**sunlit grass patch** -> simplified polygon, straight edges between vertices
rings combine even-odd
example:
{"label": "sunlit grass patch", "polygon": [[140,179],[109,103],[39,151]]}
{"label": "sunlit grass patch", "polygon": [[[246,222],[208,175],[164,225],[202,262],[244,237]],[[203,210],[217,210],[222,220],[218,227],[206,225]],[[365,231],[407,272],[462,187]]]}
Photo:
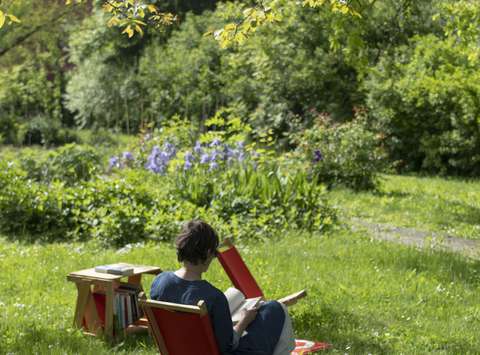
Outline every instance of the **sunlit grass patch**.
{"label": "sunlit grass patch", "polygon": [[385,176],[382,184],[378,192],[361,192],[357,193],[346,189],[337,189],[332,191],[330,195],[332,202],[338,205],[347,218],[356,217],[379,223],[387,223],[394,226],[412,227],[425,231],[441,232],[460,237],[474,239],[480,239],[480,182],[459,180],[453,179],[398,176]]}
{"label": "sunlit grass patch", "polygon": [[[474,353],[479,349],[480,309],[478,298],[480,286],[479,263],[446,253],[418,251],[410,248],[371,240],[366,236],[344,230],[322,236],[291,232],[274,240],[241,246],[240,250],[251,270],[268,298],[277,298],[305,287],[310,295],[292,308],[291,312],[298,337],[328,341],[334,344],[333,353],[422,353],[429,352],[452,353]],[[166,270],[178,267],[173,247],[168,244],[137,245],[117,251],[113,250],[100,250],[93,244],[74,244],[24,245],[3,241],[0,245],[3,271],[0,275],[0,315],[0,348],[2,352],[25,353],[131,353],[154,354],[156,350],[152,341],[147,335],[133,337],[113,348],[100,340],[86,337],[72,328],[76,288],[64,278],[69,272],[101,264],[121,261],[142,264],[158,265]],[[220,288],[225,290],[230,283],[218,264],[214,263],[206,278]],[[144,283],[148,292],[152,277],[147,277]]]}

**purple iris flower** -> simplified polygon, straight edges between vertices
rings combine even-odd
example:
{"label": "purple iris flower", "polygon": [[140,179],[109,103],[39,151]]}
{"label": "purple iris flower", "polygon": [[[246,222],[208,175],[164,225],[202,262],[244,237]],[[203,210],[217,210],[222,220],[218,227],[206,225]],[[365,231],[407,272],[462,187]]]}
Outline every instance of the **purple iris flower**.
{"label": "purple iris flower", "polygon": [[225,154],[228,160],[230,160],[236,156],[236,150],[232,149],[231,148],[227,146]]}
{"label": "purple iris flower", "polygon": [[316,163],[321,162],[319,161],[323,160],[323,154],[322,156],[320,149],[319,151],[318,149],[314,151],[314,155],[313,162]]}
{"label": "purple iris flower", "polygon": [[151,161],[146,164],[145,168],[150,171],[156,173],[162,173],[163,171],[162,167],[157,165],[156,165],[154,161]]}
{"label": "purple iris flower", "polygon": [[192,160],[194,160],[194,158],[193,154],[189,151],[188,150],[185,154],[184,159],[185,161],[184,166],[184,170],[189,170],[192,166]]}
{"label": "purple iris flower", "polygon": [[211,156],[210,160],[212,161],[216,161],[217,159],[221,153],[215,150],[214,150],[211,155]]}
{"label": "purple iris flower", "polygon": [[164,149],[162,150],[157,146],[153,147],[151,152],[147,159],[147,164],[146,162],[145,168],[153,172],[162,174],[165,172],[169,162],[175,156],[176,152],[175,147],[168,142],[164,144]]}
{"label": "purple iris flower", "polygon": [[154,155],[158,154],[160,151],[160,150],[159,146],[154,146],[152,149],[152,150],[151,154]]}
{"label": "purple iris flower", "polygon": [[161,151],[156,157],[157,160],[163,164],[167,164],[168,163],[170,159],[170,155],[169,152],[165,151]]}
{"label": "purple iris flower", "polygon": [[238,151],[237,160],[240,162],[244,161],[245,157],[245,155],[243,151],[240,151],[239,153]]}
{"label": "purple iris flower", "polygon": [[164,145],[164,150],[169,151],[171,151],[175,149],[174,145],[168,142],[165,142]]}
{"label": "purple iris flower", "polygon": [[123,159],[126,160],[134,160],[133,154],[131,152],[127,151],[123,152]]}
{"label": "purple iris flower", "polygon": [[185,171],[190,169],[192,168],[192,164],[189,160],[185,160],[184,167],[184,169]]}
{"label": "purple iris flower", "polygon": [[198,141],[197,141],[194,147],[194,150],[195,154],[200,155],[202,154],[203,150],[200,142]]}
{"label": "purple iris flower", "polygon": [[163,147],[163,151],[164,149],[165,154],[168,158],[169,159],[173,158],[176,154],[176,149],[174,145],[166,141]]}
{"label": "purple iris flower", "polygon": [[109,169],[118,168],[120,168],[120,161],[118,157],[116,156],[112,156],[109,160]]}
{"label": "purple iris flower", "polygon": [[210,160],[210,159],[209,155],[205,153],[204,155],[203,153],[200,159],[200,163],[202,164],[205,164],[209,162]]}
{"label": "purple iris flower", "polygon": [[221,143],[220,139],[216,138],[210,143],[210,147],[216,147],[221,145]]}
{"label": "purple iris flower", "polygon": [[184,157],[185,161],[189,161],[194,160],[194,158],[193,154],[189,151],[186,152]]}
{"label": "purple iris flower", "polygon": [[217,167],[218,169],[218,165],[215,161],[211,161],[209,165],[209,170],[211,171],[216,169]]}

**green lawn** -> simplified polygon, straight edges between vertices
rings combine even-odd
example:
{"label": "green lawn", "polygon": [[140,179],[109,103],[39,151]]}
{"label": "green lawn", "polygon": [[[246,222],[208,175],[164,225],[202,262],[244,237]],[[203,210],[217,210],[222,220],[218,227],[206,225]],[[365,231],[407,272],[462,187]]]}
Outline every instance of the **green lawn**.
{"label": "green lawn", "polygon": [[[480,292],[480,264],[457,256],[438,252],[423,252],[397,245],[374,241],[364,235],[343,230],[339,230],[324,236],[291,233],[273,241],[243,246],[241,251],[268,297],[276,298],[305,287],[310,295],[290,310],[298,337],[328,341],[334,344],[332,353],[345,354],[413,353],[467,354],[480,352],[480,304],[477,299]],[[72,328],[76,289],[65,277],[68,272],[101,264],[120,261],[157,265],[165,269],[176,268],[174,249],[169,245],[160,243],[134,247],[126,253],[98,249],[93,243],[76,244],[24,245],[0,239],[0,258],[3,262],[0,283],[0,353],[56,354],[75,353],[85,354],[134,353],[142,354],[155,353],[155,348],[148,336],[136,336],[112,348],[100,340],[84,336]],[[230,284],[216,262],[207,274],[207,279],[223,290]],[[149,286],[151,278],[144,284]]]}
{"label": "green lawn", "polygon": [[450,180],[439,178],[425,178],[401,176],[385,176],[377,193],[368,192],[356,193],[347,189],[337,189],[331,192],[332,201],[340,208],[342,214],[347,218],[355,217],[367,220],[372,222],[385,223],[401,227],[413,227],[420,230],[446,233],[450,235],[471,239],[480,239],[480,181],[471,182],[460,180]]}

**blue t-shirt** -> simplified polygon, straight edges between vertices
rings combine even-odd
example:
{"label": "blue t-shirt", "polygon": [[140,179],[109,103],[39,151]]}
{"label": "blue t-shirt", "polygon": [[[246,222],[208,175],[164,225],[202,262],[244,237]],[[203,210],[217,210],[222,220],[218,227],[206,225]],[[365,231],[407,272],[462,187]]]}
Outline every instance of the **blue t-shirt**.
{"label": "blue t-shirt", "polygon": [[159,274],[154,280],[151,287],[151,298],[155,300],[190,305],[195,305],[201,300],[205,301],[219,349],[222,354],[234,354],[267,355],[272,354],[280,336],[285,318],[285,314],[279,302],[266,302],[260,309],[254,321],[246,329],[247,334],[241,337],[237,344],[235,340],[233,326],[227,300],[223,292],[204,280],[187,281],[177,276],[172,271]]}

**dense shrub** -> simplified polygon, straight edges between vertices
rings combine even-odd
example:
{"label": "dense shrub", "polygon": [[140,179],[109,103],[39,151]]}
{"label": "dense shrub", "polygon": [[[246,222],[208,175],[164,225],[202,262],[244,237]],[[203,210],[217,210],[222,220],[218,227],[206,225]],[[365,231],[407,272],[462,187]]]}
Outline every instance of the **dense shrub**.
{"label": "dense shrub", "polygon": [[35,182],[27,178],[25,173],[12,166],[4,166],[0,175],[0,230],[19,239],[47,241],[64,241],[94,238],[106,245],[121,245],[134,241],[141,240],[146,237],[145,228],[147,221],[148,211],[153,207],[153,199],[140,184],[137,179],[115,179],[107,180],[101,179],[80,183],[73,187],[67,187],[60,182],[46,184]]}
{"label": "dense shrub", "polygon": [[26,174],[12,166],[2,163],[0,177],[0,229],[6,233],[28,238],[32,240],[64,240],[69,238],[69,231],[71,227],[69,220],[65,214],[65,210],[64,199],[67,199],[60,184],[43,185],[32,181],[26,178]]}
{"label": "dense shrub", "polygon": [[55,146],[60,146],[66,144],[79,142],[79,138],[75,132],[61,127],[60,123],[58,121],[41,116],[38,116],[19,126],[18,135],[16,142],[25,145],[40,145],[48,147]]}
{"label": "dense shrub", "polygon": [[320,182],[332,186],[340,184],[359,190],[375,188],[380,173],[386,166],[384,157],[377,138],[374,134],[366,129],[363,119],[360,117],[352,122],[341,124],[334,124],[325,116],[319,116],[313,127],[295,136],[294,141],[298,146],[294,154],[304,161],[315,178]]}
{"label": "dense shrub", "polygon": [[139,241],[144,240],[147,235],[146,226],[151,215],[151,211],[154,205],[154,195],[147,190],[148,185],[143,185],[136,174],[133,178],[127,179],[115,179],[109,180],[97,179],[85,185],[85,190],[88,191],[88,206],[85,199],[82,206],[83,210],[82,219],[81,223],[88,226],[87,232],[87,236],[96,239],[106,246],[117,246]]}
{"label": "dense shrub", "polygon": [[45,157],[40,158],[37,156],[22,156],[19,160],[20,166],[26,171],[29,178],[38,181],[48,182],[56,180],[60,181],[68,185],[72,185],[78,182],[90,180],[99,171],[100,163],[100,157],[94,148],[87,146],[82,146],[74,144],[69,144],[51,152]]}
{"label": "dense shrub", "polygon": [[463,47],[456,38],[439,39],[433,36],[416,37],[411,44],[414,49],[404,48],[398,50],[396,58],[384,57],[373,72],[367,84],[368,96],[372,127],[385,135],[384,144],[399,170],[423,170],[434,173],[451,174],[460,174],[476,176],[480,173],[480,139],[478,118],[480,117],[480,60]]}
{"label": "dense shrub", "polygon": [[29,59],[20,64],[7,67],[3,67],[0,71],[0,80],[2,84],[0,88],[0,115],[13,114],[18,118],[24,122],[31,118],[38,116],[47,116],[60,122],[60,112],[61,108],[60,103],[61,96],[59,83],[49,79],[48,71],[44,67],[38,68],[38,64],[33,59]]}
{"label": "dense shrub", "polygon": [[[92,238],[107,246],[118,246],[150,238],[161,240],[169,240],[175,236],[181,223],[192,218],[202,218],[214,224],[224,236],[233,236],[237,238],[264,238],[275,237],[288,229],[324,230],[335,222],[335,212],[327,204],[324,188],[310,181],[304,173],[291,174],[279,170],[274,163],[267,164],[258,153],[242,145],[230,146],[217,138],[212,141],[195,145],[197,157],[181,148],[165,169],[157,169],[163,160],[149,157],[149,165],[123,165],[112,168],[111,174],[106,176],[98,175],[92,150],[68,145],[61,151],[46,158],[50,171],[32,169],[28,171],[22,170],[17,163],[6,165],[0,171],[0,230],[8,235],[29,240],[83,240]],[[35,174],[39,175],[38,182],[32,179]],[[163,157],[161,150],[154,154]],[[23,169],[28,168],[24,160]]]}
{"label": "dense shrub", "polygon": [[0,114],[0,144],[16,144],[18,141],[18,125],[16,117],[11,114]]}
{"label": "dense shrub", "polygon": [[225,102],[219,77],[221,61],[221,50],[213,38],[203,36],[209,27],[221,26],[221,20],[210,13],[206,13],[202,16],[189,15],[179,31],[175,31],[166,45],[163,41],[154,43],[147,48],[140,62],[140,72],[141,82],[147,97],[148,112],[153,121],[159,122],[177,114],[197,121],[210,116]]}
{"label": "dense shrub", "polygon": [[73,184],[79,181],[91,179],[99,169],[100,159],[94,148],[87,146],[80,146],[72,144],[60,148],[49,157],[49,174],[52,179],[57,179],[63,181],[68,184]]}
{"label": "dense shrub", "polygon": [[296,117],[309,121],[308,111],[312,108],[330,112],[335,119],[343,120],[351,116],[351,109],[357,95],[357,80],[353,68],[346,64],[342,56],[329,51],[329,45],[323,29],[329,19],[295,5],[286,4],[285,20],[271,27],[263,28],[238,50],[221,50],[211,36],[203,36],[208,30],[221,27],[226,18],[238,16],[241,12],[240,7],[233,4],[223,5],[213,13],[207,12],[200,16],[189,15],[178,30],[174,32],[168,42],[160,41],[148,46],[140,62],[140,81],[148,98],[148,111],[152,120],[159,121],[177,114],[197,120],[211,116],[222,106],[240,108],[243,122],[248,122],[256,129],[273,129],[276,136],[281,137],[284,132],[289,130],[291,118]]}
{"label": "dense shrub", "polygon": [[102,128],[96,130],[92,132],[87,132],[84,134],[85,138],[85,143],[92,146],[97,147],[114,147],[118,145],[118,139],[116,139],[114,133]]}
{"label": "dense shrub", "polygon": [[130,39],[111,28],[104,26],[106,19],[105,13],[100,10],[95,10],[92,15],[84,20],[79,28],[71,34],[69,44],[70,62],[76,65],[66,87],[66,106],[75,116],[74,121],[79,128],[114,128],[118,131],[122,130],[128,133],[139,130],[143,113],[143,94],[136,75],[138,58],[142,52],[142,47],[146,41],[146,37],[136,36]]}

